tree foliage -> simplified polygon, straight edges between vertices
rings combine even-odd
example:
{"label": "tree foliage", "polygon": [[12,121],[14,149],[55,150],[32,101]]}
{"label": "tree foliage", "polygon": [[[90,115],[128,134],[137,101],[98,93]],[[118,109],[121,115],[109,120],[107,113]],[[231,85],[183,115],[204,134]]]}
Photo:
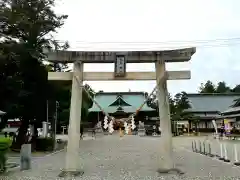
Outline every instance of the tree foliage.
{"label": "tree foliage", "polygon": [[234,88],[233,87],[231,91],[234,93],[240,93],[240,84],[238,86],[237,84]]}
{"label": "tree foliage", "polygon": [[[179,119],[185,118],[186,114],[185,115],[184,110],[190,108],[190,105],[187,96],[186,92],[183,92],[176,94],[173,98],[169,93],[168,98],[170,108],[171,118],[174,121],[181,120]],[[155,93],[148,99],[147,104],[148,106],[154,109],[158,109],[158,101]]]}
{"label": "tree foliage", "polygon": [[[20,146],[24,141],[24,136],[30,123],[34,124],[36,128],[41,125],[41,122],[46,119],[47,100],[50,106],[49,111],[50,117],[54,117],[55,109],[52,107],[56,100],[60,102],[59,115],[61,121],[67,121],[69,117],[69,110],[71,86],[64,84],[58,84],[47,81],[47,75],[48,71],[67,71],[68,67],[67,64],[49,64],[47,65],[43,63],[45,56],[45,49],[65,49],[69,47],[68,42],[61,44],[53,38],[53,33],[57,32],[57,29],[61,28],[67,18],[67,15],[57,15],[53,10],[54,4],[54,0],[4,0],[0,2],[0,39],[0,92],[1,96],[0,109],[6,111],[7,115],[5,121],[1,122],[2,127],[8,118],[20,118],[22,122],[15,146],[15,148],[20,148]],[[83,97],[84,104],[82,109],[83,113],[87,114],[87,109],[91,106],[91,102],[84,92]],[[91,88],[87,86],[89,92]]]}
{"label": "tree foliage", "polygon": [[[59,46],[50,34],[54,32],[64,24],[64,20],[68,17],[65,15],[56,15],[53,10],[54,2],[53,0],[26,0],[22,1],[18,0],[3,0],[0,5],[0,18],[1,22],[0,27],[2,40],[0,45],[1,49],[1,59],[2,63],[0,68],[3,72],[1,78],[1,82],[3,89],[1,93],[4,95],[5,99],[1,106],[8,113],[8,117],[15,118],[20,118],[22,122],[17,139],[16,143],[12,144],[17,148],[20,148],[21,144],[24,143],[24,135],[26,134],[29,123],[35,124],[35,129],[46,116],[46,101],[49,95],[48,90],[49,85],[47,79],[47,70],[42,62],[45,56],[44,49],[59,48],[62,46]],[[6,86],[11,82],[14,87],[12,86]],[[7,70],[3,68],[7,66]],[[15,71],[11,71],[12,67]]]}
{"label": "tree foliage", "polygon": [[[226,82],[222,81],[217,83],[219,84],[215,85],[210,81],[208,81],[204,84],[202,83],[199,89],[199,93],[228,93],[226,94],[233,93],[240,93],[240,85],[236,85],[236,86],[232,88],[227,85]],[[240,106],[240,98],[235,100],[234,101],[232,107],[235,107]]]}
{"label": "tree foliage", "polygon": [[240,107],[240,97],[239,99],[235,99],[233,102],[233,103],[231,107]]}
{"label": "tree foliage", "polygon": [[232,88],[225,83],[227,82],[222,81],[218,82],[216,86],[212,81],[208,80],[206,83],[202,83],[199,89],[199,93],[240,93],[240,85],[236,85],[236,86]]}
{"label": "tree foliage", "polygon": [[[67,126],[69,123],[70,108],[71,94],[71,84],[65,84],[61,83],[57,86],[58,88],[58,90],[56,90],[57,94],[57,98],[56,98],[59,103],[59,107],[58,112],[59,110],[59,116],[58,120],[59,120],[58,128],[60,131],[60,127],[63,126]],[[82,102],[81,117],[81,121],[84,122],[88,120],[87,118],[88,116],[88,109],[92,107],[93,103],[92,99],[91,99],[94,95],[95,92],[93,90],[88,84],[85,84],[84,87],[82,94]]]}
{"label": "tree foliage", "polygon": [[216,88],[214,84],[210,81],[208,81],[204,84],[202,83],[199,89],[199,92],[202,93],[215,93],[216,92]]}
{"label": "tree foliage", "polygon": [[51,32],[52,33],[56,32],[58,28],[61,28],[68,16],[66,15],[56,15],[53,10],[54,4],[54,0],[3,0],[0,7],[1,7],[0,15],[1,19],[1,25],[0,27],[2,36],[8,41],[16,41],[19,45],[23,46],[22,50],[26,51],[33,57],[39,60],[45,57],[44,48],[51,49],[53,44],[57,48],[61,46],[53,39]]}

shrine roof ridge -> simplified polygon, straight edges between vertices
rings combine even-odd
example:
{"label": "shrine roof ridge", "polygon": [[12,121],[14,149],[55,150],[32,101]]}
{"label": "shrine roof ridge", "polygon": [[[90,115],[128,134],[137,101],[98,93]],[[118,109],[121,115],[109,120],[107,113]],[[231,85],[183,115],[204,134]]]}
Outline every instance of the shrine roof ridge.
{"label": "shrine roof ridge", "polygon": [[147,94],[147,92],[139,91],[134,91],[136,92],[132,91],[130,92],[96,92],[95,96],[96,95],[143,95]]}
{"label": "shrine roof ridge", "polygon": [[192,55],[196,52],[196,48],[194,47],[190,47],[192,48],[175,49],[171,50],[149,50],[143,51],[145,50],[123,51],[66,51],[62,50],[52,51],[45,51],[47,58],[46,60],[52,62],[65,62],[72,63],[76,61],[80,61],[86,63],[113,63],[116,61],[116,57],[119,56],[125,56],[126,60],[126,62],[131,63],[147,63],[154,62],[159,58],[161,58],[165,60],[165,62],[185,62],[190,60]]}
{"label": "shrine roof ridge", "polygon": [[240,93],[237,93],[232,92],[228,93],[187,93],[187,96],[190,97],[194,97],[201,96],[199,97],[204,96],[239,96],[240,94]]}

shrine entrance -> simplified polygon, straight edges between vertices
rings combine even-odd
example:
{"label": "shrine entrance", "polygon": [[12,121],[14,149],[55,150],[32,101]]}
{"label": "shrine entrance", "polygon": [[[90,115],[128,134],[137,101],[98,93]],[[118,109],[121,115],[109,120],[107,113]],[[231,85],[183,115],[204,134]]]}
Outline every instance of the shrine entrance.
{"label": "shrine entrance", "polygon": [[[156,80],[156,86],[150,94],[148,98],[156,91],[158,100],[160,125],[162,130],[161,136],[162,146],[164,146],[161,156],[162,158],[159,164],[159,172],[166,172],[174,170],[174,164],[172,154],[172,137],[170,115],[168,99],[168,93],[166,81],[169,80],[191,79],[191,71],[166,71],[166,63],[181,62],[186,62],[190,60],[192,55],[196,52],[196,48],[187,48],[183,49],[162,51],[148,51],[106,52],[96,52],[74,51],[63,51],[49,52],[47,61],[58,63],[56,62],[74,63],[73,72],[48,72],[48,80],[61,80],[72,81],[72,88],[68,137],[65,171],[68,172],[78,172],[80,167],[77,160],[79,155],[80,133],[81,111],[80,111],[82,103],[82,91],[84,90],[83,81],[101,81],[124,80]],[[115,63],[115,72],[84,72],[83,69],[84,63]],[[126,63],[155,63],[156,72],[126,72]],[[94,102],[105,115],[113,124],[114,117],[109,116],[109,114],[102,109],[100,105],[93,99]],[[138,109],[129,118],[133,118],[141,109],[146,102],[140,104]]]}
{"label": "shrine entrance", "polygon": [[113,125],[114,130],[117,130],[121,128],[123,131],[124,129],[124,124],[120,119],[116,119],[115,123],[113,124],[114,126]]}

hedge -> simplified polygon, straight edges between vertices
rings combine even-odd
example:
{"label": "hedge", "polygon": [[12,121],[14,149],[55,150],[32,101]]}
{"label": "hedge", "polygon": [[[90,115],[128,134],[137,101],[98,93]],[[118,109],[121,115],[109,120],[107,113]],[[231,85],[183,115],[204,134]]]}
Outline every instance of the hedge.
{"label": "hedge", "polygon": [[54,139],[52,138],[38,138],[36,141],[36,150],[39,151],[53,151],[54,149]]}
{"label": "hedge", "polygon": [[6,168],[6,164],[7,160],[6,154],[8,151],[12,143],[12,140],[8,138],[0,138],[0,173],[5,172]]}

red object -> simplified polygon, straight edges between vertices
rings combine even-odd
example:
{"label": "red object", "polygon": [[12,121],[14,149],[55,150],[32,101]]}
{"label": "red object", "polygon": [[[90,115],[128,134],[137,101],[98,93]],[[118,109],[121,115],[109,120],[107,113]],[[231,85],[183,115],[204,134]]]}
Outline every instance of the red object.
{"label": "red object", "polygon": [[9,125],[11,127],[20,127],[21,125],[21,121],[8,121],[7,125]]}

